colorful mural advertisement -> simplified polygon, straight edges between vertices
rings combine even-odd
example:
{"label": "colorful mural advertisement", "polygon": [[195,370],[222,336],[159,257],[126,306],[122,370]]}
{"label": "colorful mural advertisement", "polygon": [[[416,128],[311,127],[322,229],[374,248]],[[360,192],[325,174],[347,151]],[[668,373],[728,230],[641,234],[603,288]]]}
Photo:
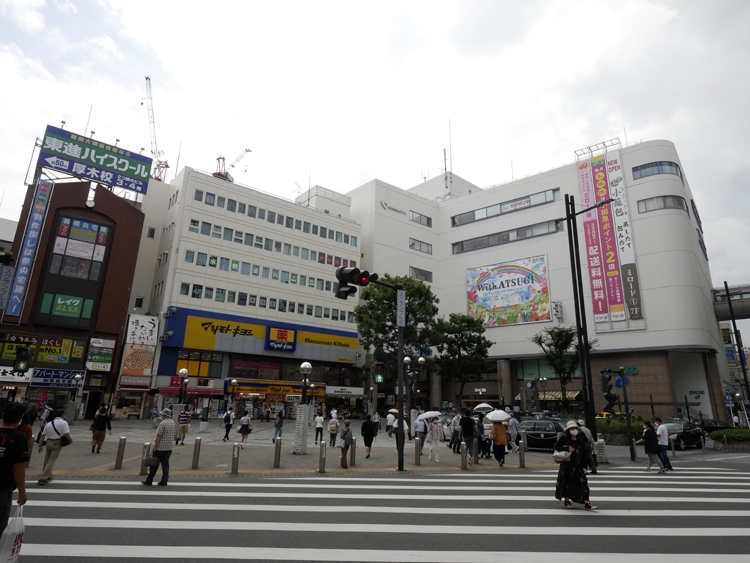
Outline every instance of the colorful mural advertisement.
{"label": "colorful mural advertisement", "polygon": [[551,320],[546,254],[497,264],[467,269],[467,290],[468,314],[474,318],[481,318],[485,327],[526,324]]}

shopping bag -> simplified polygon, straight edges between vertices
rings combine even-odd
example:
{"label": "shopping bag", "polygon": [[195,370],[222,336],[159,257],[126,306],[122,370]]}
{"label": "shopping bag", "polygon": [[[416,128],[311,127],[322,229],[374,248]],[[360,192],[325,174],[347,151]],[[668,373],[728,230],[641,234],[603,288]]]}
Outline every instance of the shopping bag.
{"label": "shopping bag", "polygon": [[19,557],[23,540],[24,530],[24,524],[22,514],[23,510],[23,506],[18,506],[13,516],[9,518],[7,526],[0,537],[0,563],[15,563]]}

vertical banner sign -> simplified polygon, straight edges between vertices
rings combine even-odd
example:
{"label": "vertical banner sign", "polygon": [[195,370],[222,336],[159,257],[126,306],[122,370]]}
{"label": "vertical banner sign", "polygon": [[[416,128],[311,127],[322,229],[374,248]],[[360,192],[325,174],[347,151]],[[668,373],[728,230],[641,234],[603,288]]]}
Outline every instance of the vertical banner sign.
{"label": "vertical banner sign", "polygon": [[[598,207],[599,230],[602,250],[602,258],[611,321],[622,321],[626,320],[624,301],[623,295],[615,230],[612,217],[612,203]],[[602,154],[591,158],[592,173],[594,181],[595,204],[610,199],[607,179],[605,154]]]}
{"label": "vertical banner sign", "polygon": [[8,306],[5,315],[19,317],[21,313],[25,299],[33,263],[36,256],[37,249],[54,184],[53,182],[39,179],[33,203],[29,212],[26,231],[20,247],[16,275],[12,287]]}
{"label": "vertical banner sign", "polygon": [[0,309],[6,309],[8,304],[12,284],[15,271],[15,267],[4,265],[0,269]]}
{"label": "vertical banner sign", "polygon": [[621,271],[625,295],[625,299],[630,319],[642,319],[643,317],[638,271],[635,259],[623,168],[619,149],[607,153],[606,157],[607,163],[607,172],[609,183],[610,195],[615,201],[613,202],[615,233],[621,267]]}
{"label": "vertical banner sign", "polygon": [[121,371],[123,377],[127,376],[133,385],[138,385],[148,387],[150,382],[158,337],[158,318],[153,316],[139,315],[130,315],[126,335],[126,340]]}
{"label": "vertical banner sign", "polygon": [[[594,318],[595,322],[607,322],[609,318],[602,260],[602,255],[596,215],[596,211],[592,209],[583,214],[584,233],[586,244],[586,254],[589,272]],[[591,172],[591,165],[588,159],[577,162],[578,177],[581,206],[584,209],[595,206],[595,202]]]}

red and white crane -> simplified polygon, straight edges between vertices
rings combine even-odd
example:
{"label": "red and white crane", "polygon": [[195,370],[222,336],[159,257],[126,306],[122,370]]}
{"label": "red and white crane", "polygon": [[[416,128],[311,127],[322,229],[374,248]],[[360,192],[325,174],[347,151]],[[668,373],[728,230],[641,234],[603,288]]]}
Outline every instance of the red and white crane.
{"label": "red and white crane", "polygon": [[147,103],[150,128],[152,157],[154,161],[152,165],[152,171],[151,178],[164,182],[166,179],[166,174],[169,167],[168,162],[162,159],[164,152],[158,150],[155,127],[155,123],[151,85],[151,80],[149,76],[144,77],[146,81]]}

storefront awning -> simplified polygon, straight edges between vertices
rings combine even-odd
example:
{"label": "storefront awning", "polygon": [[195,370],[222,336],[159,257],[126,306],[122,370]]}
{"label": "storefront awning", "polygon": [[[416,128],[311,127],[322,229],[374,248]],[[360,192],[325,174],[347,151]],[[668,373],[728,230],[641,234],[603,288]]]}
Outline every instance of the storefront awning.
{"label": "storefront awning", "polygon": [[142,393],[150,391],[148,387],[121,387],[120,386],[119,391],[130,392],[138,392]]}
{"label": "storefront awning", "polygon": [[[224,396],[224,391],[221,389],[205,388],[187,388],[186,391],[187,395],[200,396]],[[158,390],[160,394],[169,394],[180,395],[180,387],[159,387]]]}
{"label": "storefront awning", "polygon": [[[539,392],[539,400],[544,401],[562,401],[562,391],[545,391],[543,392]],[[581,391],[572,391],[566,391],[566,397],[568,400],[575,401],[582,399]],[[521,400],[521,395],[519,394],[515,396],[515,400]]]}

